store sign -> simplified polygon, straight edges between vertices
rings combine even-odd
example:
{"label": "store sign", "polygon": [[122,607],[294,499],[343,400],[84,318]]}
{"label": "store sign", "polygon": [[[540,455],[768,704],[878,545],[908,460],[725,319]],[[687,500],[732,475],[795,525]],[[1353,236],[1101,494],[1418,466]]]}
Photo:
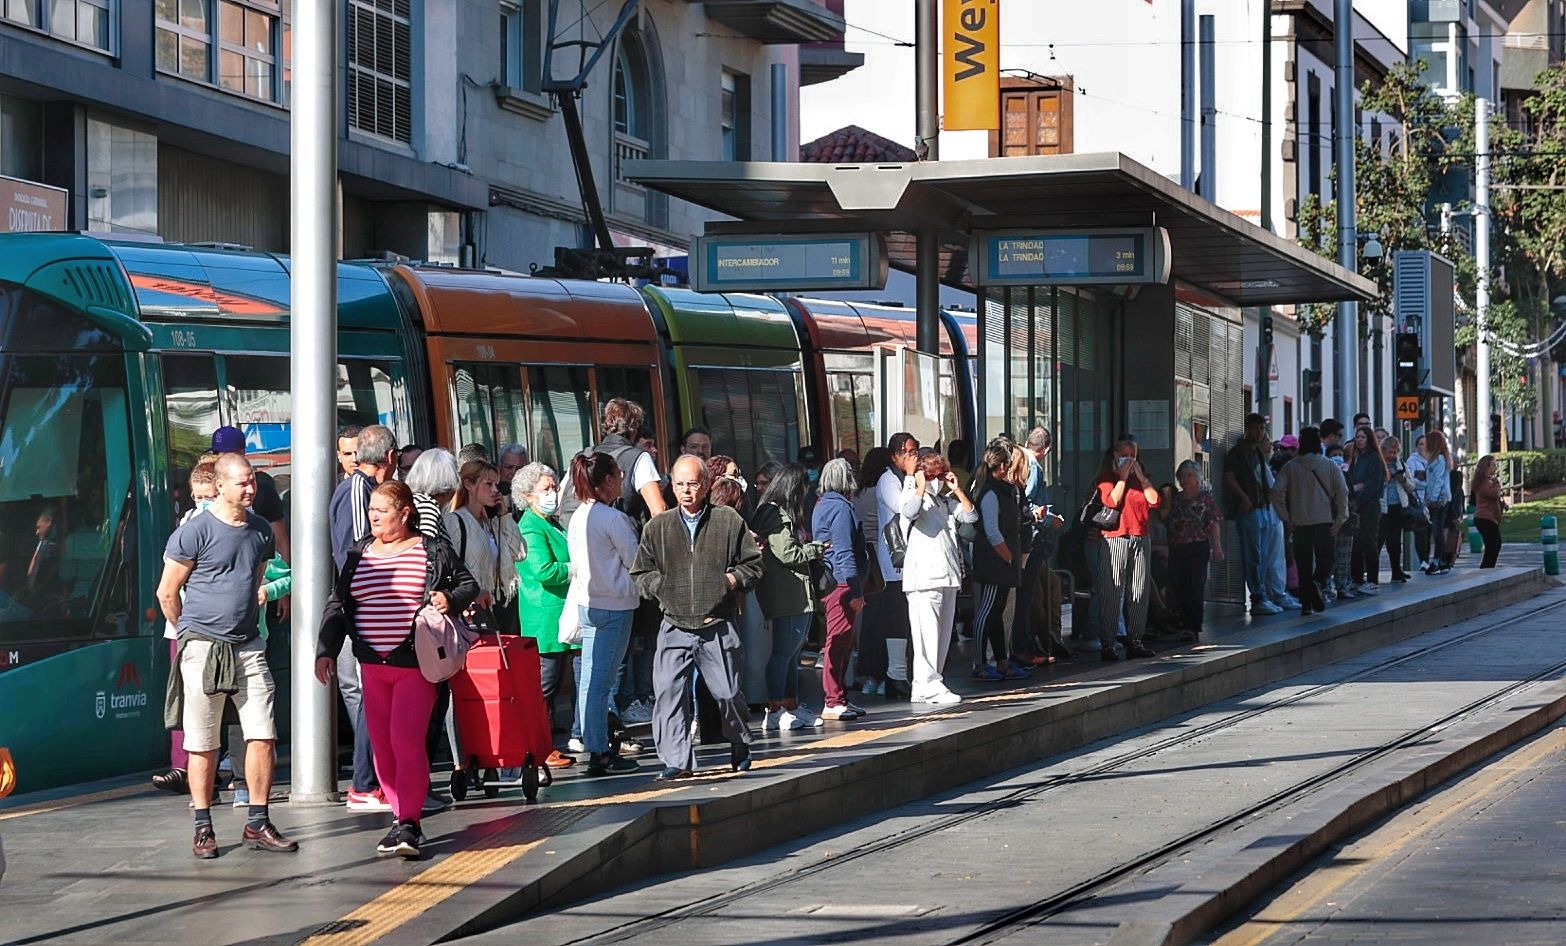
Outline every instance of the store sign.
{"label": "store sign", "polygon": [[746,291],[755,292],[854,289],[884,289],[889,269],[884,239],[874,234],[860,233],[811,236],[783,235],[718,235],[697,237],[692,243],[691,287],[703,292]]}
{"label": "store sign", "polygon": [[68,194],[66,190],[11,177],[0,176],[0,199],[5,209],[5,232],[61,231],[67,228]]}
{"label": "store sign", "polygon": [[981,232],[975,235],[970,257],[978,262],[976,274],[981,285],[1065,285],[1166,283],[1169,278],[1170,254],[1167,230],[1155,227],[1117,230],[1056,230]]}
{"label": "store sign", "polygon": [[991,130],[1000,128],[999,70],[1000,66],[999,1],[995,0],[944,0],[942,22],[943,130]]}

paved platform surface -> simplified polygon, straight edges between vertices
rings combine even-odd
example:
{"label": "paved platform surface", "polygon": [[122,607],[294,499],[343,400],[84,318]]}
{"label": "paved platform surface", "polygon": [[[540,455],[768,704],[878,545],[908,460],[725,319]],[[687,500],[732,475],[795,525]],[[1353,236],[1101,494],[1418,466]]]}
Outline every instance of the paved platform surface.
{"label": "paved platform surface", "polygon": [[1556,946],[1566,941],[1566,900],[1560,895],[1566,872],[1566,818],[1566,726],[1559,725],[1390,819],[1386,824],[1325,856],[1239,924],[1211,941],[1218,946],[1363,946],[1391,943],[1466,946],[1491,943],[1512,946]]}
{"label": "paved platform surface", "polygon": [[[1499,720],[1552,699],[1566,712],[1566,655],[1552,647],[1566,609],[1566,589],[1382,648],[1093,747],[755,855],[727,866],[642,884],[460,941],[485,946],[519,942],[680,946],[732,943],[942,944],[973,941],[1042,944],[1133,943],[1136,926],[1151,929],[1166,920],[1158,902],[1182,889],[1169,872],[1148,867],[1146,876],[1100,890],[1074,908],[1011,925],[1007,919],[1155,854],[1297,786],[1308,785],[1410,733],[1419,733],[1499,689],[1549,668],[1547,679],[1482,712]],[[1280,826],[1294,822],[1293,805],[1265,816]],[[1201,855],[1170,853],[1176,875]],[[1202,877],[1214,894],[1221,888],[1215,874]]]}
{"label": "paved platform surface", "polygon": [[[487,929],[533,910],[672,871],[710,867],[808,833],[915,800],[1119,733],[1333,660],[1541,593],[1545,586],[1536,569],[1521,567],[1484,572],[1462,568],[1304,619],[1292,614],[1249,623],[1243,617],[1215,622],[1203,644],[1116,666],[1080,659],[1012,687],[957,684],[969,699],[958,707],[916,710],[905,704],[876,703],[867,721],[759,739],[756,769],[739,777],[722,770],[668,786],[651,781],[657,763],[648,756],[640,773],[593,781],[568,770],[534,807],[522,807],[518,789],[428,818],[425,861],[376,860],[373,849],[387,818],[330,808],[275,807],[274,820],[303,846],[297,855],[262,854],[237,848],[242,812],[217,811],[217,830],[225,855],[213,863],[190,858],[188,810],[180,800],[149,790],[142,778],[16,798],[0,805],[0,830],[11,865],[0,889],[0,938],[9,943],[197,942],[290,944],[425,943]],[[1132,837],[1164,806],[1136,797],[1102,802],[1097,811]],[[726,757],[726,746],[705,754],[710,767]],[[1309,735],[1299,738],[1305,756],[1314,752]]]}

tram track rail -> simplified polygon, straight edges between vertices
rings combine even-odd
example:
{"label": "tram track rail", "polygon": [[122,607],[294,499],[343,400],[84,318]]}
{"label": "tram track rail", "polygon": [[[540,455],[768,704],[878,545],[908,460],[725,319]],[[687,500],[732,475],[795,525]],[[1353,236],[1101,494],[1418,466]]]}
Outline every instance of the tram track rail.
{"label": "tram track rail", "polygon": [[[1332,681],[1315,685],[1181,731],[1073,771],[1057,774],[945,815],[860,844],[816,862],[631,920],[606,930],[562,942],[559,946],[609,946],[665,929],[688,920],[711,916],[752,898],[780,890],[862,859],[927,839],[1068,786],[1098,779],[1125,767],[1386,672],[1406,664],[1566,607],[1566,600],[1558,600],[1390,657]],[[950,946],[982,946],[1000,942],[1052,916],[1087,903],[1102,892],[1208,838],[1267,815],[1370,764],[1417,743],[1436,732],[1566,671],[1564,659],[1487,693],[1442,716],[1360,752],[1328,770],[1303,779],[1257,801],[1066,888],[998,916],[954,938],[939,941]]]}

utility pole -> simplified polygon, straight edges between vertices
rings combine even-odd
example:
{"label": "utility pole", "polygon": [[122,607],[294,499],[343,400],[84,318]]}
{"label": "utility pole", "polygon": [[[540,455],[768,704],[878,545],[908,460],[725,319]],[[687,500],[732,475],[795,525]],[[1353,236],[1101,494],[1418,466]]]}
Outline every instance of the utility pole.
{"label": "utility pole", "polygon": [[[1355,145],[1357,129],[1354,106],[1353,0],[1336,0],[1334,20],[1335,55],[1334,88],[1336,109],[1335,156],[1337,175],[1337,227],[1339,264],[1352,271],[1357,271],[1357,238],[1355,209]],[[1347,420],[1358,411],[1358,315],[1356,302],[1340,302],[1334,326],[1334,395],[1336,416]]]}
{"label": "utility pole", "polygon": [[334,757],[333,692],[315,680],[314,620],[322,613],[331,587],[333,568],[328,524],[322,513],[334,488],[336,399],[336,271],[338,252],[337,135],[337,3],[333,0],[296,0],[291,115],[291,339],[292,437],[293,607],[295,630],[291,643],[291,804],[334,804],[337,799],[337,765]]}
{"label": "utility pole", "polygon": [[[939,53],[937,0],[916,0],[916,153],[920,160],[936,161],[939,156],[939,119],[938,115]],[[939,234],[932,230],[921,230],[916,237],[916,342],[918,351],[930,354],[939,354],[939,279],[940,275]]]}
{"label": "utility pole", "polygon": [[1490,340],[1488,336],[1488,309],[1490,302],[1490,164],[1488,118],[1489,114],[1488,101],[1479,97],[1475,102],[1476,186],[1474,216],[1477,277],[1476,298],[1477,320],[1477,396],[1478,457],[1492,452],[1491,431],[1492,401]]}

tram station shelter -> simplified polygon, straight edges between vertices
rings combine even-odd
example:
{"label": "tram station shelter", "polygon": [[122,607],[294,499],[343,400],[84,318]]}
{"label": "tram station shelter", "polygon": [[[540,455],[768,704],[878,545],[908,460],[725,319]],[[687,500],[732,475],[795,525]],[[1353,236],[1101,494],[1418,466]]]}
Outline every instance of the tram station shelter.
{"label": "tram station shelter", "polygon": [[[707,224],[707,237],[744,234],[815,235],[866,233],[881,236],[890,265],[920,275],[921,338],[935,338],[935,280],[977,293],[976,397],[979,443],[1005,431],[1019,437],[1040,423],[1056,434],[1051,479],[1060,505],[1074,510],[1112,439],[1125,432],[1137,437],[1148,472],[1159,482],[1171,481],[1178,462],[1195,459],[1211,480],[1221,468],[1223,451],[1240,435],[1250,396],[1243,385],[1242,308],[1375,299],[1377,284],[1303,247],[1244,220],[1119,153],[892,164],[658,161],[629,161],[624,173],[640,184],[735,218]],[[1216,596],[1237,601],[1238,566],[1214,574]],[[1042,246],[1059,236],[1066,262],[1055,267]],[[1037,248],[1020,266],[1007,263],[1007,250]],[[1149,238],[1133,252],[1121,252],[1126,236],[1140,232]],[[1122,281],[1113,270],[1134,264],[1142,271]],[[1110,239],[1090,246],[1093,233]]]}

